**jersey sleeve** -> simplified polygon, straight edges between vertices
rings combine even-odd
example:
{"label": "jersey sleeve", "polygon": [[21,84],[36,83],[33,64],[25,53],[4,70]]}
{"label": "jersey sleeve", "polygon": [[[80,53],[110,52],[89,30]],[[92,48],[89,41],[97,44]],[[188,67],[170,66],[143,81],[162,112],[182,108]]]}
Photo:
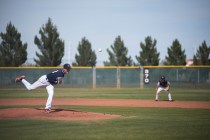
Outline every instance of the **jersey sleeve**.
{"label": "jersey sleeve", "polygon": [[167,85],[171,86],[170,85],[170,82],[168,81],[167,80]]}
{"label": "jersey sleeve", "polygon": [[160,82],[158,80],[157,85],[158,86],[160,86]]}

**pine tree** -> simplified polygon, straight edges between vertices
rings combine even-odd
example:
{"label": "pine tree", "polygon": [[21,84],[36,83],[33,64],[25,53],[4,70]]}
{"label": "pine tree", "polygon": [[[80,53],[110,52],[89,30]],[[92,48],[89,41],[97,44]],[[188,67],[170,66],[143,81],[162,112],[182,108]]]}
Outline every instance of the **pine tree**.
{"label": "pine tree", "polygon": [[0,53],[0,66],[19,66],[23,64],[27,59],[27,50],[26,52],[27,47],[27,43],[25,43],[23,44],[21,40],[21,35],[17,30],[14,25],[13,26],[11,22],[7,25],[6,29],[6,33],[2,33],[1,31],[0,37],[1,35]]}
{"label": "pine tree", "polygon": [[153,66],[151,65],[155,66],[159,65],[159,59],[160,61],[159,57],[160,53],[157,52],[156,45],[157,42],[155,38],[153,42],[152,38],[149,36],[148,35],[145,39],[145,44],[141,42],[140,45],[141,51],[139,52],[140,56],[136,56],[136,58],[139,64],[145,66]]}
{"label": "pine tree", "polygon": [[92,66],[92,67],[96,65],[96,57],[97,59],[95,52],[96,51],[93,51],[91,47],[91,43],[84,37],[84,39],[83,37],[80,43],[79,41],[78,49],[77,49],[79,54],[77,54],[75,55],[76,63],[74,63],[71,65],[78,66]]}
{"label": "pine tree", "polygon": [[36,35],[34,41],[41,53],[36,52],[36,57],[37,55],[38,59],[34,59],[37,65],[42,66],[57,66],[61,64],[62,57],[64,56],[64,41],[63,41],[59,38],[59,34],[56,26],[54,26],[50,18],[49,18],[47,23],[40,29],[39,34],[41,35],[40,40]]}
{"label": "pine tree", "polygon": [[166,65],[185,65],[186,63],[186,59],[185,50],[182,51],[182,47],[178,40],[179,39],[175,39],[173,42],[171,47],[169,48],[168,49],[168,56],[165,57],[166,61],[163,63]]}
{"label": "pine tree", "polygon": [[111,52],[108,48],[107,51],[109,55],[109,62],[105,61],[104,64],[106,66],[130,66],[132,65],[132,61],[131,56],[127,57],[128,50],[125,46],[123,41],[119,35],[115,40],[113,45],[111,45],[111,47],[112,51]]}
{"label": "pine tree", "polygon": [[210,46],[208,47],[205,40],[203,42],[199,47],[197,51],[196,55],[193,56],[193,59],[194,65],[210,65],[209,55],[210,53]]}

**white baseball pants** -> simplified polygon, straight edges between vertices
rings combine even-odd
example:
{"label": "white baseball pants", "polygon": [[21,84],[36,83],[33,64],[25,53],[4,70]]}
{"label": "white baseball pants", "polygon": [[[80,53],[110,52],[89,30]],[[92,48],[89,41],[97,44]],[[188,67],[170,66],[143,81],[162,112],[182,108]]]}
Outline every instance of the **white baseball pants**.
{"label": "white baseball pants", "polygon": [[168,98],[170,102],[172,100],[171,93],[164,88],[163,87],[159,87],[157,90],[156,95],[156,100],[160,99],[159,98],[159,93],[162,91],[166,91],[168,94]]}
{"label": "white baseball pants", "polygon": [[48,98],[46,104],[45,109],[50,109],[52,105],[52,101],[54,93],[54,86],[50,84],[47,80],[47,79],[46,75],[44,75],[40,77],[37,81],[32,84],[31,84],[27,81],[24,79],[22,79],[22,82],[28,90],[32,90],[37,88],[40,87],[46,87],[46,89],[48,93]]}

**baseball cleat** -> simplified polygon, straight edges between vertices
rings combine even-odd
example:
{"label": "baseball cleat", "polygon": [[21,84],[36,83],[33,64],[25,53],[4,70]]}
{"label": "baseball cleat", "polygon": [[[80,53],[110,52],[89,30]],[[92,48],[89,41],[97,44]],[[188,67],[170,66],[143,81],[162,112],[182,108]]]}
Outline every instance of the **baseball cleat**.
{"label": "baseball cleat", "polygon": [[15,81],[16,83],[22,81],[22,79],[25,79],[25,76],[23,75],[21,76],[16,78]]}
{"label": "baseball cleat", "polygon": [[45,109],[45,113],[50,113],[51,111],[51,109]]}

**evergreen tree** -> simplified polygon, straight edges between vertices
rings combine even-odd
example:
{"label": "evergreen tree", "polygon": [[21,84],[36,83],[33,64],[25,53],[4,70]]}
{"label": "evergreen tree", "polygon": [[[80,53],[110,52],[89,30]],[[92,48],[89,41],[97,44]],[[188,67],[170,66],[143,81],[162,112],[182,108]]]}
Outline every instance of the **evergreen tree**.
{"label": "evergreen tree", "polygon": [[132,65],[132,61],[131,56],[127,57],[128,50],[125,46],[123,41],[119,35],[115,40],[114,45],[111,45],[111,47],[112,51],[111,52],[108,48],[107,51],[109,55],[109,62],[105,61],[104,64],[106,66],[130,66]]}
{"label": "evergreen tree", "polygon": [[80,43],[79,41],[78,49],[77,49],[79,54],[77,54],[75,55],[76,63],[74,63],[71,65],[78,66],[92,66],[92,67],[96,65],[96,56],[95,51],[93,51],[91,47],[91,43],[84,37],[84,39],[83,37]]}
{"label": "evergreen tree", "polygon": [[27,59],[27,50],[26,52],[27,47],[27,43],[23,44],[21,40],[21,35],[14,26],[11,22],[7,25],[6,29],[6,33],[0,33],[1,38],[0,51],[0,66],[19,66],[23,64]]}
{"label": "evergreen tree", "polygon": [[169,48],[168,49],[168,56],[165,57],[166,61],[163,63],[166,65],[185,65],[186,63],[186,59],[185,50],[182,51],[182,47],[178,40],[176,38],[173,42],[171,47]]}
{"label": "evergreen tree", "polygon": [[143,66],[155,66],[159,65],[159,59],[160,61],[159,57],[160,53],[157,52],[156,45],[157,42],[155,38],[153,42],[152,38],[149,36],[148,35],[145,39],[145,44],[141,42],[140,45],[141,51],[139,52],[140,56],[136,56],[136,58],[139,64]]}
{"label": "evergreen tree", "polygon": [[36,57],[37,55],[38,59],[34,59],[37,65],[42,66],[57,66],[61,64],[62,57],[64,56],[64,41],[63,41],[59,38],[59,34],[56,26],[54,26],[50,18],[49,18],[47,23],[40,29],[39,34],[41,35],[40,40],[36,35],[34,41],[41,53],[36,52]]}
{"label": "evergreen tree", "polygon": [[196,55],[193,56],[193,59],[194,65],[210,65],[209,55],[210,53],[210,46],[208,47],[205,40],[204,42],[203,40],[203,42],[199,47],[197,51]]}

